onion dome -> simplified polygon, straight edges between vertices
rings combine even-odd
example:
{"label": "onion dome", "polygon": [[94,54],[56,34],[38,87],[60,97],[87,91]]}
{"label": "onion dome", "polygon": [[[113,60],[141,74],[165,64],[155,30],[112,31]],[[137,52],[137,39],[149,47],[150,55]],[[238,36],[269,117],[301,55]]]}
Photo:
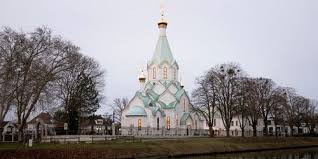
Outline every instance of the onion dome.
{"label": "onion dome", "polygon": [[143,82],[143,84],[146,80],[145,73],[144,75],[143,69],[141,73],[138,77],[139,82]]}

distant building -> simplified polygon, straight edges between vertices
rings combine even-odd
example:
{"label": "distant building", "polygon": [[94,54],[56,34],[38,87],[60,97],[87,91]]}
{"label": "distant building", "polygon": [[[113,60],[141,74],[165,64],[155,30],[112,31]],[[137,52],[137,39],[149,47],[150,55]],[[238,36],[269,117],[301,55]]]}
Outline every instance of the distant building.
{"label": "distant building", "polygon": [[2,121],[1,128],[3,128],[2,135],[1,134],[2,138],[1,141],[6,142],[12,142],[17,141],[18,128],[16,124],[12,121],[4,121],[3,123]]}
{"label": "distant building", "polygon": [[80,122],[80,134],[95,134],[102,135],[106,134],[106,122],[104,118],[100,117],[97,116],[96,118],[92,120],[88,119],[84,119],[84,120]]}
{"label": "distant building", "polygon": [[[277,125],[275,126],[273,119],[270,115],[268,121],[267,119],[268,129],[268,135],[273,136],[277,135],[276,134],[275,135],[276,131],[278,136],[287,136],[291,135],[292,130],[294,135],[302,135],[310,133],[310,131],[304,122],[300,128],[299,129],[295,126],[291,129],[287,124],[283,125]],[[213,127],[216,136],[226,136],[226,133],[225,128],[221,117],[217,112],[214,119],[214,123]],[[240,125],[242,123],[242,119],[235,116],[232,120],[230,130],[230,136],[240,136],[243,134],[242,133]],[[264,130],[265,128],[263,119],[259,118],[257,122],[257,136],[263,136],[264,134]],[[247,119],[244,120],[245,125],[244,132],[246,137],[250,136],[253,136],[253,129],[251,125],[249,123]],[[316,128],[314,132],[318,133]],[[205,129],[208,129],[207,125]]]}
{"label": "distant building", "polygon": [[6,121],[2,122],[1,128],[3,128],[3,129],[2,133],[4,134],[8,134],[17,133],[18,131],[18,129],[16,123],[15,123],[12,121]]}
{"label": "distant building", "polygon": [[52,116],[47,112],[43,112],[41,113],[32,119],[28,122],[27,123],[26,133],[28,134],[32,134],[35,138],[42,136],[53,135],[55,135],[55,124]]}

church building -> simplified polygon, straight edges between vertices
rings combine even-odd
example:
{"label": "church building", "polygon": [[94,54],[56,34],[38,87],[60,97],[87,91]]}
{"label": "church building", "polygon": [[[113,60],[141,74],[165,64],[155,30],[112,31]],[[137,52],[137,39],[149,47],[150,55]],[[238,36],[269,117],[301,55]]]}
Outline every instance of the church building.
{"label": "church building", "polygon": [[192,106],[188,94],[185,90],[183,85],[179,80],[179,66],[172,53],[167,38],[166,31],[168,24],[162,16],[158,22],[159,32],[159,37],[152,57],[147,64],[147,72],[142,71],[138,78],[140,84],[140,88],[129,102],[127,107],[123,111],[122,116],[121,127],[122,135],[157,136],[180,136],[203,135],[204,131],[203,130],[206,124],[204,119],[192,110]]}

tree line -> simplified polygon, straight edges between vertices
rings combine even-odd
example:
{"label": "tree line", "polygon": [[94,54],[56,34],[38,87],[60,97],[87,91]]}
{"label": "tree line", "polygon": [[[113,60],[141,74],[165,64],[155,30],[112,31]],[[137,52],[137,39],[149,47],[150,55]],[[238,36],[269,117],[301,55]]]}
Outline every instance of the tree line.
{"label": "tree line", "polygon": [[[259,77],[260,78],[249,77],[241,68],[239,64],[231,63],[217,65],[210,69],[201,76],[196,79],[196,87],[192,93],[193,110],[199,112],[204,118],[209,128],[209,133],[212,138],[214,135],[213,125],[214,125],[216,114],[220,116],[226,131],[226,135],[230,137],[230,131],[231,123],[234,117],[238,118],[240,128],[243,137],[246,127],[251,126],[253,129],[253,136],[257,136],[257,128],[258,120],[262,120],[264,124],[264,135],[269,135],[268,128],[268,121],[271,117],[275,126],[275,135],[278,135],[277,128],[278,125],[288,126],[292,129],[294,127],[300,128],[304,124],[309,128],[310,133],[314,134],[314,129],[318,122],[318,116],[316,110],[318,105],[317,101],[298,95],[294,88],[278,86],[272,79]],[[291,135],[295,132],[292,130]]]}
{"label": "tree line", "polygon": [[71,123],[80,116],[90,114],[94,112],[98,109],[103,98],[102,91],[104,87],[104,72],[98,63],[93,59],[80,53],[80,48],[69,41],[65,40],[59,36],[55,36],[49,28],[45,27],[40,27],[31,32],[16,31],[8,27],[0,31],[0,126],[10,110],[14,112],[17,118],[17,123],[20,142],[23,136],[23,131],[26,127],[27,121],[33,113],[44,109],[55,108],[62,110],[66,113],[69,123]]}

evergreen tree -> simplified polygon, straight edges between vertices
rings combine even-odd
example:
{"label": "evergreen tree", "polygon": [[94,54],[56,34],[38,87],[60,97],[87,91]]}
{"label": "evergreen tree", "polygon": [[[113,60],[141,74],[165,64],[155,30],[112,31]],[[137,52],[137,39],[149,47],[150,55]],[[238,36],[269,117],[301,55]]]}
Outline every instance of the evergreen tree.
{"label": "evergreen tree", "polygon": [[72,91],[71,92],[70,99],[67,108],[70,132],[78,133],[80,121],[80,117],[89,115],[97,111],[97,110],[100,106],[99,93],[96,87],[96,82],[92,79],[94,78],[90,77],[83,72],[80,72],[75,83]]}

